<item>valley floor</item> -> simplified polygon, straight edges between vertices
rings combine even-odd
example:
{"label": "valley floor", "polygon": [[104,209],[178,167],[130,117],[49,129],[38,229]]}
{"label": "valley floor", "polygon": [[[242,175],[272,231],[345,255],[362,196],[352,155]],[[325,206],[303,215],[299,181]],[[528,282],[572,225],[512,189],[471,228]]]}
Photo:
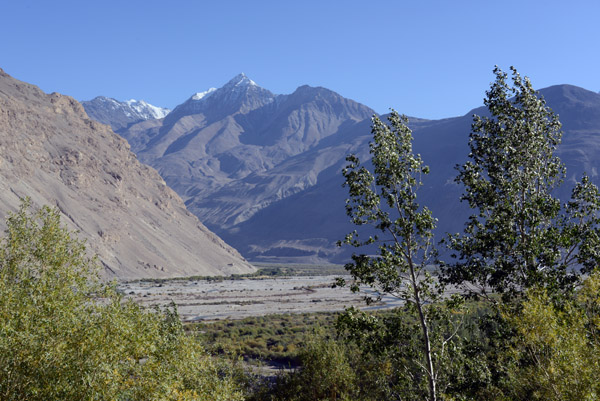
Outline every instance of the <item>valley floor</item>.
{"label": "valley floor", "polygon": [[[271,314],[340,311],[347,307],[354,305],[361,308],[365,306],[361,294],[354,294],[347,288],[331,288],[336,276],[332,275],[298,276],[256,279],[228,280],[217,281],[211,280],[175,280],[160,282],[144,281],[124,283],[119,286],[126,296],[145,306],[166,305],[174,302],[183,321],[188,322],[228,319],[240,319],[253,316],[261,316]],[[380,309],[397,306],[399,301],[392,299],[384,299],[379,304],[371,305],[370,309]]]}

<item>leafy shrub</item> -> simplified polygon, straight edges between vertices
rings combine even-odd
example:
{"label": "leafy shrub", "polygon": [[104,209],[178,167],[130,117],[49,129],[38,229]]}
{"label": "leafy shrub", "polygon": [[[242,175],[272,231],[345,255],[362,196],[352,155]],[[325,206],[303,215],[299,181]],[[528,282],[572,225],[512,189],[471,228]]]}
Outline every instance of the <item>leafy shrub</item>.
{"label": "leafy shrub", "polygon": [[211,359],[193,339],[185,336],[175,308],[163,312],[146,310],[132,302],[125,302],[112,286],[99,281],[97,260],[87,256],[85,245],[60,224],[59,211],[46,207],[32,213],[26,199],[18,212],[8,216],[6,234],[0,244],[0,400],[192,400],[239,400],[241,394],[226,373],[226,367]]}

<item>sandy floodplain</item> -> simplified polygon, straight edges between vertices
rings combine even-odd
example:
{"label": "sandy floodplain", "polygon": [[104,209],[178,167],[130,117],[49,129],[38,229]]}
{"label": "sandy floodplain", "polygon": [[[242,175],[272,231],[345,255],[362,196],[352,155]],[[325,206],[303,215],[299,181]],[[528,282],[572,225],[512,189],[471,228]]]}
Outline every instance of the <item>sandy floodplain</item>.
{"label": "sandy floodplain", "polygon": [[[230,319],[239,319],[251,316],[284,313],[297,313],[331,311],[340,311],[352,305],[364,308],[363,294],[354,294],[347,288],[331,288],[337,276],[297,276],[276,278],[213,281],[201,280],[174,280],[158,283],[150,281],[140,281],[120,284],[119,288],[127,297],[145,306],[163,306],[174,302],[183,321],[187,322],[207,320]],[[370,307],[378,309],[395,306],[399,303],[393,299],[384,299],[383,302]]]}

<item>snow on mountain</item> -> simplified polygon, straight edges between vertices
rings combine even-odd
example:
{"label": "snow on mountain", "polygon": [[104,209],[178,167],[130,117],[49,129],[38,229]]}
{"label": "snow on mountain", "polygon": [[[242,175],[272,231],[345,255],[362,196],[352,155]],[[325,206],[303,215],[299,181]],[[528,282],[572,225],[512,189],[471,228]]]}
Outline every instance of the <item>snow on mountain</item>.
{"label": "snow on mountain", "polygon": [[[345,163],[345,155],[353,149],[353,141],[348,142],[348,137],[356,137],[355,131],[369,133],[369,125],[373,110],[325,88],[302,86],[291,94],[276,95],[258,85],[244,74],[239,74],[219,88],[208,93],[201,92],[175,108],[165,119],[134,124],[120,134],[127,139],[140,160],[157,168],[167,183],[184,198],[187,208],[205,223],[232,239],[252,257],[264,261],[281,251],[281,257],[292,255],[308,255],[306,260],[327,259],[339,254],[339,248],[335,247],[335,234],[323,237],[302,235],[307,231],[306,227],[284,234],[279,228],[314,218],[310,225],[330,220],[327,216],[311,209],[312,200],[303,205],[298,214],[293,210],[287,210],[288,218],[277,222],[264,217],[263,210],[292,202],[294,197],[322,182],[322,178],[341,169]],[[343,221],[345,217],[342,199],[340,210]],[[260,227],[253,222],[260,220],[266,224]],[[277,239],[268,232],[277,230]],[[261,237],[254,236],[254,232],[261,232]]]}
{"label": "snow on mountain", "polygon": [[[211,232],[187,211],[183,202],[165,183],[155,170],[139,162],[124,139],[113,133],[108,126],[92,121],[75,99],[55,93],[46,95],[37,87],[14,79],[0,69],[0,214],[4,216],[18,208],[22,198],[29,197],[36,208],[42,205],[56,206],[61,211],[61,220],[71,229],[77,229],[79,238],[86,240],[91,254],[97,254],[106,278],[130,279],[225,275],[247,273],[255,270],[232,248]],[[105,110],[119,109],[119,102],[107,98],[95,102],[105,106]],[[147,123],[163,121],[153,119]],[[6,228],[1,221],[0,230]]]}
{"label": "snow on mountain", "polygon": [[110,125],[115,132],[125,128],[132,124],[142,121],[153,119],[160,119],[169,114],[171,110],[155,106],[148,103],[143,100],[137,100],[133,99],[123,102],[121,102],[115,99],[102,96],[99,96],[89,101],[81,101],[87,114],[92,118],[102,123]]}
{"label": "snow on mountain", "polygon": [[198,101],[199,100],[208,98],[212,93],[218,89],[213,87],[203,92],[199,92],[192,96],[191,99],[194,100]]}
{"label": "snow on mountain", "polygon": [[148,103],[143,100],[138,101],[134,99],[132,99],[125,102],[124,103],[131,108],[136,111],[138,115],[144,119],[158,119],[163,118],[171,111],[168,109],[155,106]]}
{"label": "snow on mountain", "polygon": [[189,101],[204,101],[217,92],[224,93],[247,91],[248,87],[254,87],[262,89],[252,80],[247,77],[244,73],[240,73],[233,78],[220,88],[216,88],[212,87],[205,91],[196,93],[190,97]]}
{"label": "snow on mountain", "polygon": [[[352,249],[335,247],[336,241],[353,229],[343,209],[348,190],[343,188],[341,170],[346,164],[345,155],[356,152],[364,162],[368,161],[372,109],[320,87],[301,86],[292,94],[276,95],[262,88],[244,74],[239,74],[220,88],[197,93],[173,110],[165,119],[146,121],[131,125],[121,132],[141,160],[159,170],[168,185],[180,194],[189,210],[249,259],[263,262],[302,263],[329,262],[346,263]],[[486,110],[481,108],[469,111],[464,116],[439,120],[410,119],[415,151],[420,154],[432,170],[419,194],[420,203],[428,206],[439,220],[437,235],[460,231],[469,212],[468,207],[459,202],[462,188],[455,184],[456,166],[465,162],[468,154],[468,140],[473,114],[484,114]],[[540,90],[549,105],[559,114],[565,133],[558,152],[568,167],[564,198],[568,198],[573,183],[586,170],[597,185],[600,180],[600,94],[568,85],[560,85]]]}
{"label": "snow on mountain", "polygon": [[243,73],[240,73],[233,78],[220,88],[211,88],[203,92],[196,93],[183,103],[177,106],[170,114],[167,121],[175,121],[186,115],[204,114],[209,120],[214,121],[220,119],[226,115],[233,114],[237,112],[246,113],[273,102],[277,96],[265,89],[261,87]]}
{"label": "snow on mountain", "polygon": [[230,80],[223,88],[239,87],[254,86],[258,86],[254,81],[250,79],[242,72]]}

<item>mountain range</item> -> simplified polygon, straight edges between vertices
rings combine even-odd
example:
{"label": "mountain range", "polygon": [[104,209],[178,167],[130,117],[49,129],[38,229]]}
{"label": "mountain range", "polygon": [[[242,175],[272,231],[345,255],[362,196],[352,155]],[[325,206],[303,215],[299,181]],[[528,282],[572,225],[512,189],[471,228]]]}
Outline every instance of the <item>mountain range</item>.
{"label": "mountain range", "polygon": [[114,132],[118,132],[132,124],[150,119],[159,119],[164,117],[172,110],[165,108],[157,107],[147,103],[143,100],[140,101],[133,99],[121,102],[114,99],[102,96],[99,96],[89,101],[85,101],[81,102],[85,109],[89,117],[99,122],[110,125]]}
{"label": "mountain range", "polygon": [[[139,162],[124,139],[114,133],[110,127],[90,119],[81,104],[74,99],[57,93],[47,94],[35,86],[16,80],[0,69],[0,213],[4,216],[18,208],[22,198],[29,197],[34,206],[49,205],[59,209],[66,224],[79,232],[78,236],[86,240],[91,252],[97,254],[104,269],[103,276],[124,279],[202,275],[226,275],[234,273],[247,273],[255,270],[238,252],[205,227],[186,208],[180,197],[168,187],[155,170]],[[5,223],[2,217],[0,227]]]}
{"label": "mountain range", "polygon": [[[191,212],[250,260],[259,261],[316,263],[347,261],[352,249],[335,247],[335,243],[353,228],[344,212],[344,201],[347,195],[341,174],[347,153],[356,153],[363,160],[368,160],[371,118],[375,113],[372,109],[324,88],[304,86],[287,95],[274,95],[241,73],[220,88],[196,93],[164,117],[131,123],[118,131],[129,143],[141,161],[155,167],[165,180],[183,199]],[[464,163],[468,155],[468,139],[473,114],[486,114],[485,108],[477,108],[459,117],[435,120],[408,117],[414,138],[414,150],[421,155],[431,171],[419,193],[419,202],[429,207],[438,219],[438,238],[449,232],[460,232],[470,211],[459,200],[462,188],[454,182],[456,165]],[[572,184],[586,172],[600,185],[600,94],[570,85],[558,85],[540,90],[551,108],[560,116],[564,133],[558,153],[567,166],[566,184],[557,194],[566,201]]]}

